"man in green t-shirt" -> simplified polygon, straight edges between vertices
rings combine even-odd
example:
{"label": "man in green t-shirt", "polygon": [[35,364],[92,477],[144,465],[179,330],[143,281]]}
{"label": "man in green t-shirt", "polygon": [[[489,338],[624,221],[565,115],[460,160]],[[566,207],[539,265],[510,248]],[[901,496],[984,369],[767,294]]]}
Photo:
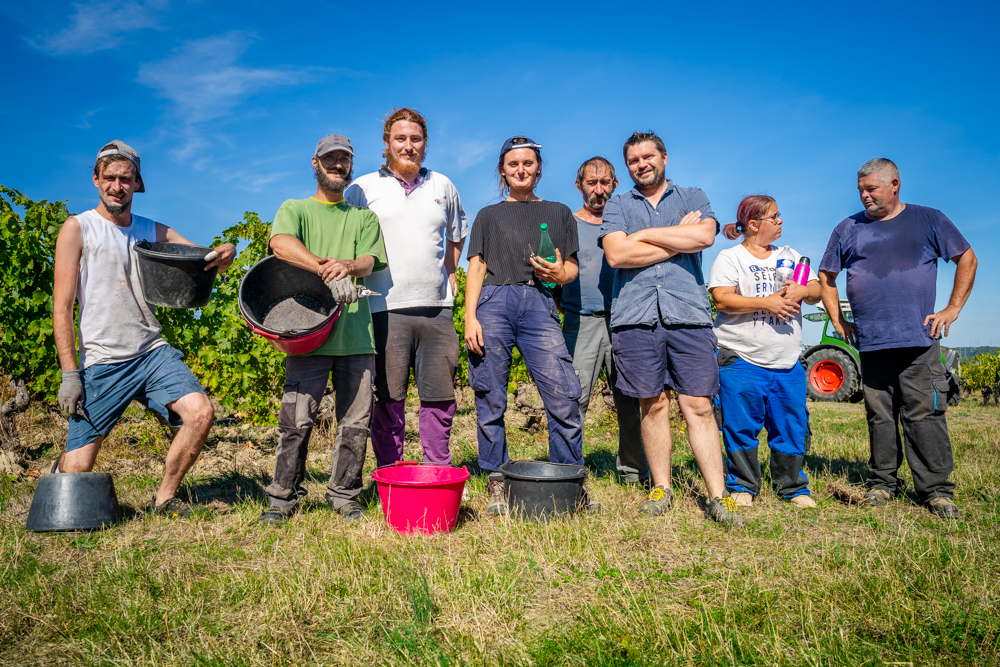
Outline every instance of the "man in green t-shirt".
{"label": "man in green t-shirt", "polygon": [[349,140],[335,133],[320,140],[312,160],[318,183],[317,193],[309,199],[285,201],[275,215],[269,246],[278,259],[319,274],[329,285],[342,310],[327,340],[315,351],[306,355],[287,356],[284,388],[279,415],[279,438],[273,482],[265,489],[271,503],[259,520],[266,523],[282,523],[293,515],[306,491],[301,487],[304,478],[308,442],[325,388],[332,375],[337,425],[331,477],[327,485],[326,500],[347,522],[361,519],[364,510],[356,500],[362,488],[362,470],[366,454],[373,394],[375,349],[372,320],[367,299],[359,299],[355,285],[363,285],[363,277],[387,267],[386,254],[376,213],[347,204],[342,196],[353,175],[353,151]]}

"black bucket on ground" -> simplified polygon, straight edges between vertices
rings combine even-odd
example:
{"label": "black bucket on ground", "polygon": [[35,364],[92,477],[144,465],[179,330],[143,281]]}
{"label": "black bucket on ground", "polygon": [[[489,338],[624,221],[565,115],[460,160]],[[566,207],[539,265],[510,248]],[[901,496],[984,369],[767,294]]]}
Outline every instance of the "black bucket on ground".
{"label": "black bucket on ground", "polygon": [[56,473],[39,476],[26,523],[26,530],[36,532],[48,532],[104,529],[120,521],[121,513],[112,478],[109,473]]}
{"label": "black bucket on ground", "polygon": [[573,514],[579,509],[584,483],[589,470],[584,466],[523,460],[521,461],[508,461],[500,467],[508,500],[508,509],[511,514],[539,521],[545,521],[559,514]]}
{"label": "black bucket on ground", "polygon": [[144,297],[149,303],[170,308],[201,308],[209,303],[219,267],[214,267],[208,271],[204,270],[208,263],[203,258],[213,250],[205,247],[181,244],[141,241],[134,246],[138,257],[138,271]]}
{"label": "black bucket on ground", "polygon": [[[238,297],[238,306],[246,321],[255,328],[279,336],[302,336],[319,331],[338,310],[338,305],[327,285],[318,274],[292,265],[271,255],[260,260],[251,267],[240,283]],[[290,305],[289,300],[300,302],[301,308],[289,307],[284,322],[277,318],[273,323],[268,317],[274,307],[281,305]]]}

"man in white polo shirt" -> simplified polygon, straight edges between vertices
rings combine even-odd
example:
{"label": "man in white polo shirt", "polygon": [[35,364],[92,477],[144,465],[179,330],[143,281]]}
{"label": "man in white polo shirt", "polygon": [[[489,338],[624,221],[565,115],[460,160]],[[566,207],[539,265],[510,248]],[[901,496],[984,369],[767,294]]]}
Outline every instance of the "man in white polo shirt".
{"label": "man in white polo shirt", "polygon": [[405,403],[412,366],[421,403],[419,414],[419,431],[425,463],[450,464],[449,438],[456,407],[453,381],[459,358],[459,344],[452,316],[453,297],[457,294],[456,270],[469,227],[457,190],[447,177],[422,167],[427,141],[426,120],[416,110],[405,108],[394,110],[386,119],[383,130],[386,162],[379,171],[359,177],[344,195],[351,205],[369,208],[378,215],[390,267],[366,277],[366,286],[384,296],[369,297],[376,344],[376,402],[370,437],[379,467],[402,459],[405,429]]}

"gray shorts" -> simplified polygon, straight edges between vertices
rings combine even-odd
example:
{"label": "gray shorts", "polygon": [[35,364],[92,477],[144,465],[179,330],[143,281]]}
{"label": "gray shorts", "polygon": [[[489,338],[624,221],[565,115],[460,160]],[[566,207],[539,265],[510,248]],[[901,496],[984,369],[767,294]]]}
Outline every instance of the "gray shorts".
{"label": "gray shorts", "polygon": [[455,399],[454,378],[459,359],[459,345],[451,308],[427,307],[385,311],[372,314],[376,348],[376,398],[381,402],[406,400],[410,371],[413,368],[419,396],[422,401],[450,401]]}

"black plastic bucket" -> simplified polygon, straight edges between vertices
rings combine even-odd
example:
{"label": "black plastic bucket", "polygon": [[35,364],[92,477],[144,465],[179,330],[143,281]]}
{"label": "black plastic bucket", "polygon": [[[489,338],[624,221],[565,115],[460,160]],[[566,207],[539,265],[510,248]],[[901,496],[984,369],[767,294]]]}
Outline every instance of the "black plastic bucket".
{"label": "black plastic bucket", "polygon": [[26,524],[27,531],[42,532],[92,530],[106,528],[120,521],[121,513],[112,478],[109,473],[56,473],[41,475],[38,480]]}
{"label": "black plastic bucket", "polygon": [[545,521],[559,514],[574,514],[579,508],[582,495],[584,481],[589,473],[585,466],[522,460],[524,461],[508,461],[500,467],[508,499],[508,508],[511,514],[539,521]]}
{"label": "black plastic bucket", "polygon": [[213,250],[205,247],[181,244],[141,241],[134,246],[138,257],[138,272],[144,297],[149,303],[170,308],[201,308],[209,303],[218,268],[214,267],[208,271],[204,270],[208,263],[203,258]]}
{"label": "black plastic bucket", "polygon": [[[338,305],[327,285],[318,274],[295,266],[270,255],[255,263],[246,273],[239,286],[238,305],[241,313],[250,325],[258,330],[284,337],[308,335],[323,329],[331,318],[338,314]],[[324,319],[311,325],[299,325],[291,321],[280,327],[265,326],[265,318],[273,306],[291,298],[304,298],[316,303]]]}

